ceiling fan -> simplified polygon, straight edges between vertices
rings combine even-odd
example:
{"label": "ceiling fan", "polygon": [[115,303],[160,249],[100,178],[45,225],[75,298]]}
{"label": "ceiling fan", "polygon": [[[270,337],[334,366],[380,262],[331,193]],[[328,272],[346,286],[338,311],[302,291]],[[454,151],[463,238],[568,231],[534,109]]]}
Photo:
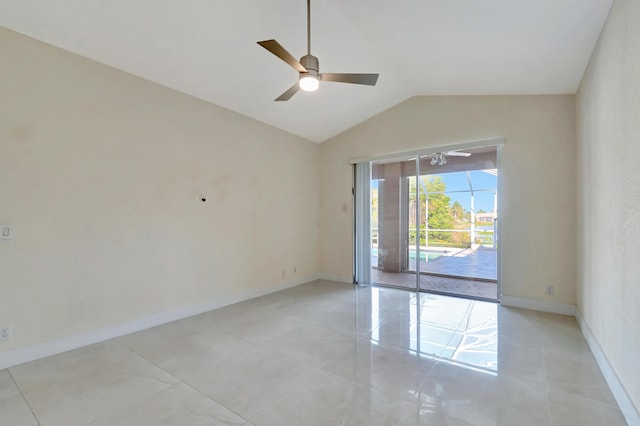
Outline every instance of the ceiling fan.
{"label": "ceiling fan", "polygon": [[441,166],[447,164],[447,156],[467,157],[471,156],[471,153],[462,152],[454,151],[449,151],[445,152],[438,152],[431,154],[427,155],[427,157],[431,157],[430,165],[436,165]]}
{"label": "ceiling fan", "polygon": [[274,39],[256,42],[261,46],[288,64],[299,72],[299,81],[277,98],[274,101],[287,101],[300,89],[307,91],[314,91],[318,89],[320,81],[338,82],[356,84],[375,86],[378,78],[379,74],[328,73],[319,73],[319,62],[316,56],[311,55],[310,28],[310,0],[307,0],[307,54],[298,61]]}

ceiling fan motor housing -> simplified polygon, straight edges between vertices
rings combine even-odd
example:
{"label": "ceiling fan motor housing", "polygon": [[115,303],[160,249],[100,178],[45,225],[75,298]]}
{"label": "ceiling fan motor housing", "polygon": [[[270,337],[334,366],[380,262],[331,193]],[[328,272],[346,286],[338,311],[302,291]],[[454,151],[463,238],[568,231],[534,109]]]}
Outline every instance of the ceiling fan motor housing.
{"label": "ceiling fan motor housing", "polygon": [[307,73],[300,73],[303,74],[308,74],[317,78],[318,78],[319,64],[318,58],[312,55],[308,54],[300,58],[300,63],[307,71]]}

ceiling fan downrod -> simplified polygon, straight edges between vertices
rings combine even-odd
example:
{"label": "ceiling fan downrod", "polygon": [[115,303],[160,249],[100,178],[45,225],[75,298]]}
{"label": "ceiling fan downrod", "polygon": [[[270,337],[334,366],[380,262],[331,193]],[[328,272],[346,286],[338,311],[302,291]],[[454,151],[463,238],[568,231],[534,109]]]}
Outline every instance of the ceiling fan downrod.
{"label": "ceiling fan downrod", "polygon": [[310,41],[311,35],[310,28],[311,24],[310,13],[310,0],[307,0],[307,55],[311,55],[311,45]]}

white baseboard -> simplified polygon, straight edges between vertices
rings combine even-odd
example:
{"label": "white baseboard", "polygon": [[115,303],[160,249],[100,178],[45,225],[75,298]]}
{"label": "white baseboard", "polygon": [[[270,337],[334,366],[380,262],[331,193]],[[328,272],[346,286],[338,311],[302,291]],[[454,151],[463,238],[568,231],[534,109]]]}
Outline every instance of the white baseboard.
{"label": "white baseboard", "polygon": [[321,273],[317,275],[318,280],[319,279],[330,281],[352,284],[353,284],[353,277],[351,276],[343,276],[331,274],[323,273]]}
{"label": "white baseboard", "polygon": [[508,307],[513,307],[544,312],[554,313],[571,316],[575,316],[576,312],[576,306],[571,304],[563,304],[533,299],[508,296],[501,296],[501,305]]}
{"label": "white baseboard", "polygon": [[632,401],[607,358],[599,343],[591,331],[588,325],[585,321],[580,311],[576,309],[576,318],[580,328],[594,356],[607,383],[627,422],[631,426],[640,426],[640,413],[634,405]]}
{"label": "white baseboard", "polygon": [[189,317],[240,302],[320,279],[318,274],[306,277],[279,283],[275,286],[268,289],[251,290],[235,296],[213,300],[203,304],[183,307],[169,311],[158,313],[151,316],[114,325],[33,345],[0,352],[0,370],[79,348],[143,330]]}

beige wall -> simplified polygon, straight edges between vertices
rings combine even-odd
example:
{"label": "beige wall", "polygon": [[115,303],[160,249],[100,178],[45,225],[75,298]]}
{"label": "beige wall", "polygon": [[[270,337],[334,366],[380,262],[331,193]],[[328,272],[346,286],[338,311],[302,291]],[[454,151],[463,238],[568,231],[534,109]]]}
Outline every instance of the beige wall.
{"label": "beige wall", "polygon": [[[352,273],[352,211],[342,211],[342,204],[352,205],[351,191],[352,173],[349,159],[504,136],[506,142],[502,151],[501,194],[502,249],[501,254],[503,295],[535,299],[554,303],[575,304],[575,221],[576,207],[575,192],[576,178],[575,143],[575,97],[571,95],[550,96],[414,97],[320,145],[321,204],[320,209],[320,271],[330,276],[348,279]],[[555,285],[555,296],[545,296],[545,285]]]}
{"label": "beige wall", "polygon": [[626,390],[635,405],[636,412],[640,412],[640,375],[637,370],[640,357],[640,76],[640,50],[637,45],[640,38],[640,2],[633,0],[616,0],[580,87],[577,99],[578,111],[578,143],[580,156],[578,166],[579,209],[578,308]]}
{"label": "beige wall", "polygon": [[[183,307],[242,297],[312,278],[317,272],[318,195],[317,145],[242,116],[0,28],[0,222],[15,225],[16,240],[0,242],[0,325],[13,325],[13,339],[0,343],[3,351],[108,326]],[[199,201],[201,193],[208,197],[206,204]]]}

